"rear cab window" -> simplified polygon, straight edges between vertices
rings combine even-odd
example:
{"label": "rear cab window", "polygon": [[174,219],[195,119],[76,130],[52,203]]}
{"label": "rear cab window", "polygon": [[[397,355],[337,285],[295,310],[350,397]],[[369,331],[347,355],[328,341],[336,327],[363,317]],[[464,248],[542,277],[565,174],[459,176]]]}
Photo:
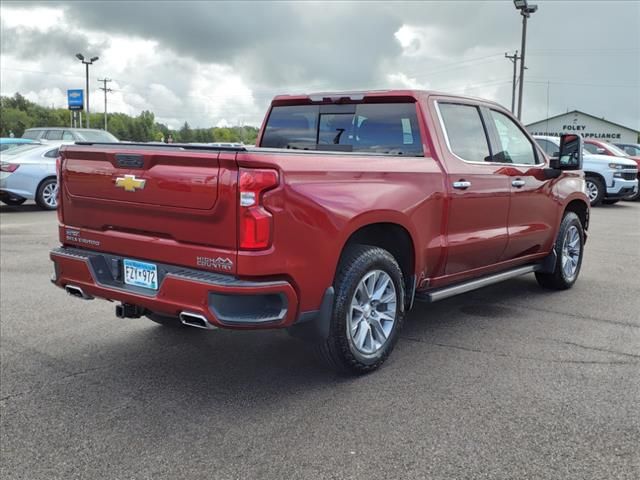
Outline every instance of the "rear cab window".
{"label": "rear cab window", "polygon": [[380,153],[394,155],[421,156],[423,152],[415,103],[360,103],[358,104],[300,105],[296,106],[274,106],[268,118],[261,144],[262,147],[313,150]]}
{"label": "rear cab window", "polygon": [[486,132],[478,106],[462,104],[450,103],[442,103],[438,102],[438,107],[444,128],[445,137],[451,152],[464,161],[475,162],[491,162],[492,158]]}

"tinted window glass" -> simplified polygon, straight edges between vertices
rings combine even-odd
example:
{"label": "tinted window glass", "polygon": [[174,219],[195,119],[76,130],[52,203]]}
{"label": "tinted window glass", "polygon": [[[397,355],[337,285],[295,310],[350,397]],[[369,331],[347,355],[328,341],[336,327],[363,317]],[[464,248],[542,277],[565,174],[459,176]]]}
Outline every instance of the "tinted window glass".
{"label": "tinted window glass", "polygon": [[307,149],[386,153],[402,155],[422,155],[422,147],[417,119],[415,103],[402,103],[400,104],[358,104],[351,107],[345,105],[346,109],[337,109],[330,106],[316,106],[274,107],[269,118],[261,146],[281,148],[303,148]]}
{"label": "tinted window glass", "polygon": [[503,113],[492,110],[491,113],[499,138],[501,150],[494,153],[494,161],[500,162],[531,165],[536,164],[537,160],[533,146],[529,139],[513,120]]}
{"label": "tinted window glass", "polygon": [[308,148],[316,143],[318,114],[319,110],[319,106],[282,106],[273,108],[270,114],[262,141],[261,146],[275,148]]}
{"label": "tinted window glass", "polygon": [[452,151],[463,160],[478,162],[491,161],[490,153],[487,139],[478,108],[474,106],[444,103],[440,103],[439,107],[445,127],[448,140]]}
{"label": "tinted window glass", "polygon": [[588,151],[589,153],[593,154],[597,154],[597,148],[599,148],[595,145],[586,143],[584,145],[584,149]]}
{"label": "tinted window glass", "polygon": [[62,138],[64,140],[69,140],[73,141],[74,139],[74,138],[71,132],[67,131],[64,131]]}
{"label": "tinted window glass", "polygon": [[59,150],[57,147],[56,149],[50,150],[45,153],[44,156],[48,158],[56,158],[58,155]]}
{"label": "tinted window glass", "polygon": [[108,132],[100,130],[77,130],[72,133],[81,141],[94,142],[103,142],[107,143],[120,142],[117,138]]}
{"label": "tinted window glass", "polygon": [[22,138],[33,139],[39,139],[42,133],[42,130],[28,130],[23,133]]}
{"label": "tinted window glass", "polygon": [[422,147],[417,118],[416,107],[415,103],[400,103],[398,104],[359,104],[356,109],[356,113],[354,117],[355,134],[353,140],[353,150],[410,155],[422,155]]}
{"label": "tinted window glass", "polygon": [[538,144],[548,156],[553,157],[557,157],[559,154],[559,147],[557,146],[552,142],[547,140],[541,139],[535,139]]}
{"label": "tinted window glass", "polygon": [[63,131],[61,130],[50,130],[45,134],[45,138],[48,140],[62,140]]}

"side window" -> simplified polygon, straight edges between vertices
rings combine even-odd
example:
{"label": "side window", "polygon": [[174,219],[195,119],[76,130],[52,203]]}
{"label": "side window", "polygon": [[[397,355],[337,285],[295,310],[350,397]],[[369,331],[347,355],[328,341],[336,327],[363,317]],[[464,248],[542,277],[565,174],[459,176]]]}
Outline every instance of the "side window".
{"label": "side window", "polygon": [[491,161],[491,157],[488,142],[478,107],[468,105],[447,103],[438,103],[439,108],[445,128],[445,134],[448,140],[452,152],[464,160],[478,162]]}
{"label": "side window", "polygon": [[34,140],[39,138],[42,132],[43,131],[37,130],[28,130],[23,133],[22,138],[33,139],[35,139]]}
{"label": "side window", "polygon": [[589,143],[584,143],[584,149],[588,151],[589,153],[593,154],[597,154],[597,146]]}
{"label": "side window", "polygon": [[62,130],[50,130],[46,132],[45,138],[48,140],[62,140],[63,132]]}
{"label": "side window", "polygon": [[505,114],[491,109],[491,115],[499,137],[500,145],[498,145],[498,151],[494,153],[494,161],[508,163],[530,165],[538,164],[535,152],[534,147],[528,138],[515,122]]}
{"label": "side window", "polygon": [[62,138],[62,140],[68,140],[73,141],[74,139],[74,138],[71,132],[67,131],[64,131]]}
{"label": "side window", "polygon": [[546,154],[551,157],[557,157],[559,154],[559,147],[552,142],[548,140],[542,139],[536,139],[536,141]]}
{"label": "side window", "polygon": [[626,153],[631,156],[635,156],[640,155],[640,149],[632,147],[633,146],[625,146],[624,149],[625,153]]}
{"label": "side window", "polygon": [[51,158],[57,158],[59,150],[59,148],[58,148],[51,150],[47,151],[44,155],[44,157]]}

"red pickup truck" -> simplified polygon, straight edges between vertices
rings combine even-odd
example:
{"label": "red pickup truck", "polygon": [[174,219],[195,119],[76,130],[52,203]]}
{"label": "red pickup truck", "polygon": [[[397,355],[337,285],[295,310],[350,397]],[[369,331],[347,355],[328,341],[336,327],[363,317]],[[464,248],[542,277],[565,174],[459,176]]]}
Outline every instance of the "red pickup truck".
{"label": "red pickup truck", "polygon": [[60,247],[50,252],[55,268],[53,283],[81,299],[102,298],[117,302],[117,317],[147,317],[163,325],[240,329],[287,328],[292,335],[312,341],[321,358],[339,370],[358,373],[372,371],[382,364],[396,343],[406,313],[416,300],[432,302],[526,273],[534,273],[541,286],[554,289],[571,288],[579,275],[590,212],[581,169],[582,140],[576,135],[563,136],[559,159],[549,159],[518,121],[500,105],[484,100],[427,92],[402,90],[275,97],[263,124],[256,147],[229,148],[186,145],[78,143],[61,148],[58,162]]}

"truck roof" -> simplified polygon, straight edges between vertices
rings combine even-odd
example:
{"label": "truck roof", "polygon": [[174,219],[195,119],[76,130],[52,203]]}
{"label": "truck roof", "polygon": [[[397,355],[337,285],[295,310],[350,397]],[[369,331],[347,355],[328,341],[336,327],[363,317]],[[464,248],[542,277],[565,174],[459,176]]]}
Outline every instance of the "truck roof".
{"label": "truck roof", "polygon": [[396,98],[412,98],[416,100],[425,99],[431,96],[442,96],[463,99],[491,104],[504,108],[504,107],[496,102],[478,97],[466,96],[431,90],[395,89],[390,89],[386,90],[376,90],[321,92],[296,94],[294,95],[278,95],[273,98],[272,105],[297,103],[338,103],[341,101],[361,101],[366,98],[371,98],[382,99],[387,98],[391,99]]}

